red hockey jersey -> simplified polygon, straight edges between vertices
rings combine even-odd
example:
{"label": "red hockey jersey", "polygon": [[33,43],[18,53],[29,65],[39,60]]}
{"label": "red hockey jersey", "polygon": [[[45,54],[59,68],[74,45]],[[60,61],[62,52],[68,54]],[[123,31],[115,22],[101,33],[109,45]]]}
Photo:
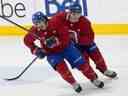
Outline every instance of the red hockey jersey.
{"label": "red hockey jersey", "polygon": [[70,28],[69,32],[75,32],[77,35],[78,43],[82,45],[89,45],[93,40],[94,42],[94,33],[92,28],[91,25],[90,21],[85,17],[83,16],[81,16],[78,22],[74,23],[70,22],[69,20],[69,16],[70,16],[68,12],[61,12],[59,13],[58,13],[54,16],[52,17],[57,20],[55,21],[58,23],[58,27],[61,23],[64,24],[66,25],[64,26],[68,26],[69,30]]}
{"label": "red hockey jersey", "polygon": [[[38,39],[39,39],[41,46],[42,50],[43,48],[47,54],[52,53],[60,52],[61,51],[69,44],[70,40],[69,35],[67,29],[68,31],[68,28],[63,26],[57,27],[53,27],[57,25],[52,23],[54,22],[49,21],[48,24],[48,26],[46,30],[38,30],[36,27],[32,26],[32,29],[31,27],[30,32],[25,35],[24,40],[25,45],[30,48],[32,53],[33,53],[34,49],[36,48],[36,44],[34,42]],[[47,47],[46,43],[45,43],[47,39],[48,39],[53,36],[54,36],[58,41],[58,45],[52,48]]]}

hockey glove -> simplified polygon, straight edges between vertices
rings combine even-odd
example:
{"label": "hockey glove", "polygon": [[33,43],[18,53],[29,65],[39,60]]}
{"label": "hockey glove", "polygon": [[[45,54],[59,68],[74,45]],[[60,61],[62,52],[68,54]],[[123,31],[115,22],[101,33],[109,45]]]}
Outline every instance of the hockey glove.
{"label": "hockey glove", "polygon": [[75,44],[75,47],[79,49],[78,50],[82,53],[87,49],[87,47],[83,45]]}
{"label": "hockey glove", "polygon": [[38,58],[43,59],[45,56],[45,54],[41,48],[36,48],[34,51],[34,53]]}
{"label": "hockey glove", "polygon": [[95,43],[93,42],[89,45],[83,45],[75,44],[76,47],[83,53],[85,51],[87,51],[89,53],[93,52],[93,50],[94,52],[97,47]]}
{"label": "hockey glove", "polygon": [[55,37],[53,36],[51,37],[47,39],[46,38],[45,44],[48,48],[52,48],[58,45],[59,43],[58,39]]}

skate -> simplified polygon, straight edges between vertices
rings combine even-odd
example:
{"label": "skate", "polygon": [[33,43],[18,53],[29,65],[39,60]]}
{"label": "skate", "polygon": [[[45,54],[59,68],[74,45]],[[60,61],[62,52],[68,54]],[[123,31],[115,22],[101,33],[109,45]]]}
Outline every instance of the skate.
{"label": "skate", "polygon": [[108,77],[111,78],[116,78],[117,77],[117,73],[111,70],[106,70],[103,74]]}
{"label": "skate", "polygon": [[80,84],[77,84],[77,83],[73,85],[73,90],[74,88],[75,92],[80,93],[82,90],[82,86],[81,88]]}
{"label": "skate", "polygon": [[95,85],[95,86],[99,88],[103,88],[104,87],[104,83],[101,81],[97,79],[93,80],[90,81]]}

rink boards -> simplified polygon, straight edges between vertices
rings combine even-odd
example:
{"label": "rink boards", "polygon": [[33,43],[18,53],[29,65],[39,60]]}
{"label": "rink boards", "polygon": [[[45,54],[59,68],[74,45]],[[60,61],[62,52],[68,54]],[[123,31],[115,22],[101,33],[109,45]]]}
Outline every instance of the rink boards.
{"label": "rink boards", "polygon": [[[93,24],[93,26],[92,26],[94,29],[96,35],[128,35],[128,24]],[[0,36],[7,36],[5,35],[10,36],[21,36],[25,34],[26,32],[22,29],[16,26],[9,26],[5,25],[7,26],[0,26]],[[30,25],[25,26],[27,25],[21,25],[24,27],[28,29],[32,26]]]}

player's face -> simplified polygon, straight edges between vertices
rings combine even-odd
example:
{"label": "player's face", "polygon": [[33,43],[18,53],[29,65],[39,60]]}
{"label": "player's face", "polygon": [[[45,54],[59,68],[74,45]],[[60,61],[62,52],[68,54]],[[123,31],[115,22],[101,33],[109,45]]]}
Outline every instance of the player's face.
{"label": "player's face", "polygon": [[71,12],[70,15],[70,20],[69,18],[70,22],[78,22],[81,15],[81,13]]}
{"label": "player's face", "polygon": [[47,23],[42,21],[40,22],[39,22],[35,24],[37,28],[44,30],[47,28]]}

